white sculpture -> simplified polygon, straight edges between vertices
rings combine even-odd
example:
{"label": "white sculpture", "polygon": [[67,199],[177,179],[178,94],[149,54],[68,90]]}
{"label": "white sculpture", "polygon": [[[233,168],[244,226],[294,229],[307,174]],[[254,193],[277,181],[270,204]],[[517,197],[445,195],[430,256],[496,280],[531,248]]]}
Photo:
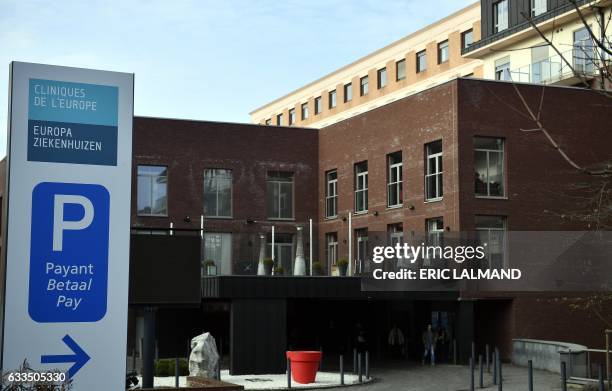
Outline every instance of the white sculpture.
{"label": "white sculpture", "polygon": [[265,271],[264,262],[265,257],[266,239],[265,235],[261,234],[260,237],[260,248],[259,259],[258,264],[257,275],[266,275]]}
{"label": "white sculpture", "polygon": [[306,274],[306,270],[304,253],[303,242],[303,227],[298,225],[297,230],[297,243],[296,256],[294,266],[294,275],[302,276]]}
{"label": "white sculpture", "polygon": [[189,359],[189,370],[190,376],[193,376],[209,378],[216,378],[217,376],[219,363],[219,356],[214,338],[210,333],[206,332],[193,338],[191,341],[191,351]]}

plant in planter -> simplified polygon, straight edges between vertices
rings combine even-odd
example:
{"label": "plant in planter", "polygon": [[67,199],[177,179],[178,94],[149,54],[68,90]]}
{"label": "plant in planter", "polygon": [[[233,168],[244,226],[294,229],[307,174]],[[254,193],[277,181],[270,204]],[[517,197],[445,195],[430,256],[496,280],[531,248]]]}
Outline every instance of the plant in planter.
{"label": "plant in planter", "polygon": [[272,269],[274,265],[274,261],[270,258],[267,258],[263,260],[264,269],[265,273],[266,276],[270,276],[272,273]]}
{"label": "plant in planter", "polygon": [[347,275],[348,261],[345,259],[341,259],[337,261],[337,264],[340,276],[345,276]]}
{"label": "plant in planter", "polygon": [[274,269],[275,276],[276,275],[284,275],[284,268],[281,266],[276,266]]}
{"label": "plant in planter", "polygon": [[215,261],[213,260],[208,259],[203,262],[205,271],[206,271],[206,275],[210,276],[217,275],[217,269]]}
{"label": "plant in planter", "polygon": [[323,270],[322,265],[319,261],[315,261],[312,265],[312,271],[313,275],[317,276],[321,276],[323,274]]}

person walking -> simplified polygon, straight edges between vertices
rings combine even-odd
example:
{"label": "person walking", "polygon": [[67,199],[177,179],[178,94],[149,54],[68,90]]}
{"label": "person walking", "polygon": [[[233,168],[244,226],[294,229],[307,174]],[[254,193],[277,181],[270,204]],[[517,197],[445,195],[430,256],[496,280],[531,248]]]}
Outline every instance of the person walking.
{"label": "person walking", "polygon": [[431,324],[429,324],[424,332],[423,331],[422,339],[424,347],[424,354],[422,360],[422,364],[425,365],[425,361],[429,353],[431,365],[434,366],[435,364],[435,352],[436,338],[436,334],[433,330]]}
{"label": "person walking", "polygon": [[398,325],[394,323],[392,328],[389,333],[388,338],[388,344],[390,347],[392,354],[394,358],[398,358],[402,356],[405,342],[404,333],[396,326]]}

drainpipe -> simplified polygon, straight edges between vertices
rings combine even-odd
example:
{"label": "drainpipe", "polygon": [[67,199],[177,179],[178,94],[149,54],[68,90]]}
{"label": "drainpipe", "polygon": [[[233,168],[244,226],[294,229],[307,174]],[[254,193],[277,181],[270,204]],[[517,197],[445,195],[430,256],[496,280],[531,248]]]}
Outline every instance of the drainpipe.
{"label": "drainpipe", "polygon": [[313,223],[312,219],[309,219],[309,254],[310,272],[310,276],[314,275],[313,274]]}
{"label": "drainpipe", "polygon": [[350,276],[352,275],[352,262],[353,264],[352,257],[352,214],[353,213],[349,212],[348,217],[348,271],[347,275]]}

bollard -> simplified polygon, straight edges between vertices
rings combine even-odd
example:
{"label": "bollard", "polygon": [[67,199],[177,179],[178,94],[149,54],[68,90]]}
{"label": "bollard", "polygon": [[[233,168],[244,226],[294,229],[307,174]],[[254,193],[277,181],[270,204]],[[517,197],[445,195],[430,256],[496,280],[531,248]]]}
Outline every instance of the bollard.
{"label": "bollard", "polygon": [[366,351],[365,354],[365,377],[366,379],[370,379],[369,362],[369,351]]}
{"label": "bollard", "polygon": [[287,358],[287,388],[291,389],[290,388],[292,387],[291,370],[291,363],[289,358]]}
{"label": "bollard", "polygon": [[453,359],[454,365],[457,365],[457,346],[456,339],[453,339]]}
{"label": "bollard", "polygon": [[497,348],[495,348],[494,351],[492,359],[493,363],[493,384],[496,385],[497,385],[497,377],[498,373],[497,368],[497,358],[496,360],[497,354]]}
{"label": "bollard", "polygon": [[484,376],[482,355],[480,353],[478,358],[479,364],[479,388],[484,388]]}
{"label": "bollard", "polygon": [[353,350],[353,374],[357,374],[357,350],[355,347]]}
{"label": "bollard", "polygon": [[474,361],[470,356],[469,360],[470,372],[470,391],[474,391]]}
{"label": "bollard", "polygon": [[567,387],[566,368],[566,364],[563,360],[561,363],[561,387],[562,391],[567,391]]}
{"label": "bollard", "polygon": [[532,360],[528,360],[528,391],[533,391],[533,364]]}
{"label": "bollard", "polygon": [[472,341],[471,346],[471,357],[473,362],[475,362],[475,343],[476,342]]}
{"label": "bollard", "polygon": [[343,355],[340,355],[340,384],[343,385],[344,385],[344,364]]}
{"label": "bollard", "polygon": [[361,353],[358,353],[358,382],[361,383],[362,381],[362,360]]}
{"label": "bollard", "polygon": [[180,370],[179,357],[175,358],[175,388],[179,388],[179,382]]}
{"label": "bollard", "polygon": [[598,383],[599,387],[598,388],[599,391],[605,391],[604,380],[604,371],[603,364],[600,363],[598,367]]}
{"label": "bollard", "polygon": [[502,363],[499,351],[500,350],[496,349],[497,358],[498,378],[498,391],[502,391],[503,387],[503,380]]}
{"label": "bollard", "polygon": [[489,361],[490,355],[490,351],[489,346],[487,343],[485,346],[485,356],[487,371],[487,373],[490,373],[490,359]]}

